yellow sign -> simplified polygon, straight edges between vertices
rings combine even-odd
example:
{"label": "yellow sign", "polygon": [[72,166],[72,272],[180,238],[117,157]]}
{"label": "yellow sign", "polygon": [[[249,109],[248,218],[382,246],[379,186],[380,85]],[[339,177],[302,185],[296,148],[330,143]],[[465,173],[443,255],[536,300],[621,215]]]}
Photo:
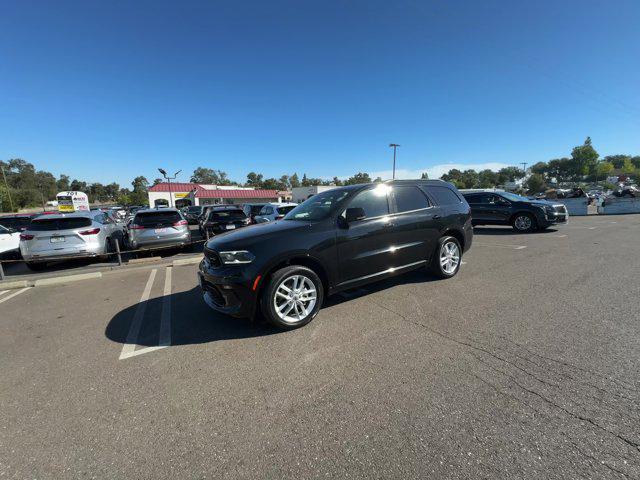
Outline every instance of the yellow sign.
{"label": "yellow sign", "polygon": [[189,193],[175,193],[174,196],[176,198],[185,198],[189,196]]}

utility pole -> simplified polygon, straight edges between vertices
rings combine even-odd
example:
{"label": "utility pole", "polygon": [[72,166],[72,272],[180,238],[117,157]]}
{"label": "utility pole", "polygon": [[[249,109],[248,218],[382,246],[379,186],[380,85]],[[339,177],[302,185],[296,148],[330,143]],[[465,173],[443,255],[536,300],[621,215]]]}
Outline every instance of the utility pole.
{"label": "utility pole", "polygon": [[401,145],[393,143],[392,143],[388,146],[393,148],[393,170],[392,179],[395,179],[396,161],[396,149]]}
{"label": "utility pole", "polygon": [[7,190],[7,194],[9,198],[11,210],[13,213],[14,209],[12,199],[9,187],[7,181],[5,172],[3,166],[0,166],[0,171],[1,169],[4,180],[5,186]]}
{"label": "utility pole", "polygon": [[526,168],[527,162],[523,162],[519,164],[523,165],[523,172],[527,173],[526,172]]}
{"label": "utility pole", "polygon": [[178,169],[178,171],[174,173],[173,177],[168,176],[166,171],[162,168],[158,168],[158,170],[168,182],[169,190],[169,207],[173,207],[173,202],[171,186],[171,180],[177,179],[177,175],[182,171]]}

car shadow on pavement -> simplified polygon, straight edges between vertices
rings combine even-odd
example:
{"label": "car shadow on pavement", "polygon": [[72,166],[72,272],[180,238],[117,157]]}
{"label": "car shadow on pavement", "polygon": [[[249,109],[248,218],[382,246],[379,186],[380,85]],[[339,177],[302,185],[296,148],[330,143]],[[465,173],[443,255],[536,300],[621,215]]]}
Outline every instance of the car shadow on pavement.
{"label": "car shadow on pavement", "polygon": [[[170,326],[171,334],[170,345],[178,345],[199,344],[225,340],[258,337],[274,334],[282,332],[259,320],[251,321],[247,319],[239,319],[220,314],[212,310],[203,302],[199,287],[190,290],[174,293],[170,297],[171,307]],[[116,314],[106,327],[105,336],[114,342],[121,343],[128,343],[127,338],[138,309],[144,309],[144,314],[139,334],[132,342],[143,347],[159,345],[163,298],[165,298],[161,296],[128,307]]]}
{"label": "car shadow on pavement", "polygon": [[549,228],[542,230],[537,230],[533,232],[525,233],[519,233],[515,231],[512,227],[507,226],[503,227],[474,227],[473,233],[476,235],[498,236],[503,235],[541,235],[557,233],[559,231],[553,228]]}

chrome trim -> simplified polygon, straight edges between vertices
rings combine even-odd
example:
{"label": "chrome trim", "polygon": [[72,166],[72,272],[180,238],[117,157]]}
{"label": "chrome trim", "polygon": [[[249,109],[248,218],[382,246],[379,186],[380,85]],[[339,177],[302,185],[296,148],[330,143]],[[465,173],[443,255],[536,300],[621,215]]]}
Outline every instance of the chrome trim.
{"label": "chrome trim", "polygon": [[364,252],[354,257],[356,259],[366,258],[367,257],[384,253],[393,253],[399,250],[410,247],[419,245],[424,243],[422,240],[417,242],[413,242],[381,249]]}
{"label": "chrome trim", "polygon": [[337,285],[337,287],[347,284],[383,275],[396,272],[396,271],[408,268],[422,264],[426,264],[428,262],[425,260],[420,260],[422,261],[415,262],[401,266],[397,267],[392,267],[383,271],[348,280]]}

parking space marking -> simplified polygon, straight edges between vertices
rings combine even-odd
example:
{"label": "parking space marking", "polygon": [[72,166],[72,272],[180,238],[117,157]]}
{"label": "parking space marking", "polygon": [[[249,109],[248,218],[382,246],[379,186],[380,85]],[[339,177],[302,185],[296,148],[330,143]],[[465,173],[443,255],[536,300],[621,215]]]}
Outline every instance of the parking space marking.
{"label": "parking space marking", "polygon": [[515,250],[521,250],[527,248],[527,246],[523,245],[501,244],[486,244],[482,243],[474,242],[474,245],[488,247],[492,247],[507,248]]}
{"label": "parking space marking", "polygon": [[7,292],[9,290],[3,290],[5,291],[0,291],[0,296]]}
{"label": "parking space marking", "polygon": [[171,345],[171,292],[172,270],[171,266],[166,268],[165,279],[161,315],[160,327],[159,346],[164,347]]}
{"label": "parking space marking", "polygon": [[[24,288],[19,290],[13,293],[8,295],[1,299],[0,298],[0,303],[2,303],[23,293],[28,290],[32,288],[33,287],[26,287]],[[4,293],[5,291],[1,292]]]}
{"label": "parking space marking", "polygon": [[133,320],[124,345],[123,346],[119,359],[122,360],[136,355],[135,349],[137,340],[140,330],[146,307],[156,275],[157,269],[154,268],[150,273],[149,277],[135,312]]}

